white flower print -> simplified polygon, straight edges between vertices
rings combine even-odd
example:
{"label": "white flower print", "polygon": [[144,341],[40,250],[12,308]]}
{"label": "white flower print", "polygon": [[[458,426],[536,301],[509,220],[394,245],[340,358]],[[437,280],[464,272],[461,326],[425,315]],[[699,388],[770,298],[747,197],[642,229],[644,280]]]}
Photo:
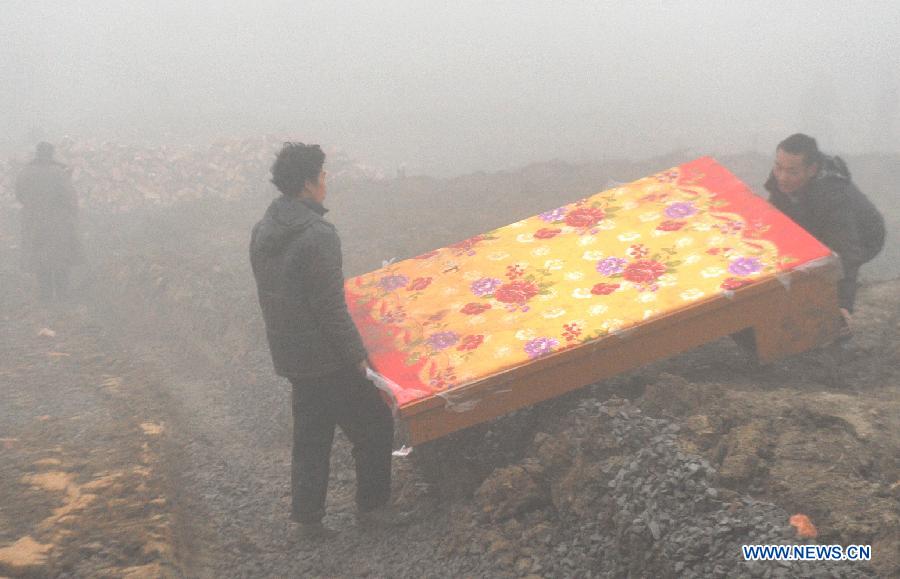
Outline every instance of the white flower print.
{"label": "white flower print", "polygon": [[683,300],[688,301],[693,301],[698,299],[706,295],[702,291],[696,288],[692,288],[681,293],[680,296]]}
{"label": "white flower print", "polygon": [[536,336],[534,329],[519,329],[515,334],[516,339],[523,341],[533,340]]}
{"label": "white flower print", "polygon": [[608,311],[608,306],[602,304],[598,304],[590,307],[588,311],[589,315],[594,316],[602,315]]}

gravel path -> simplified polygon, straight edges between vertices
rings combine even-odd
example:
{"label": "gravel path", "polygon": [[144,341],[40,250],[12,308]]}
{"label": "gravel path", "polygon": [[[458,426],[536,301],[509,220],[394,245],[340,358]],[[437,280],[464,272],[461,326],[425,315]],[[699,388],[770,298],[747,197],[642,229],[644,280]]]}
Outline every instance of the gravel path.
{"label": "gravel path", "polygon": [[[638,399],[640,376],[625,376],[416,449],[394,463],[396,504],[418,517],[408,528],[362,532],[354,523],[352,460],[346,440],[338,435],[333,458],[327,522],[341,530],[339,538],[321,546],[298,541],[288,519],[290,427],[288,384],[272,375],[244,260],[246,223],[219,224],[220,215],[200,206],[185,209],[185,226],[168,214],[133,217],[113,227],[94,224],[95,274],[87,283],[81,306],[44,311],[32,303],[27,279],[7,268],[0,272],[3,323],[14,329],[1,337],[4,404],[0,404],[0,548],[35,553],[35,546],[17,542],[27,536],[45,550],[31,568],[0,567],[0,572],[79,576],[114,575],[140,566],[149,576],[224,577],[649,577],[770,577],[873,576],[869,566],[854,563],[748,564],[741,561],[740,544],[798,542],[787,522],[791,513],[761,498],[759,489],[744,485],[726,489],[709,457],[686,446],[681,417],[655,418],[614,394]],[[667,367],[688,383],[721,371],[716,379],[728,386],[720,349],[712,348],[677,358]],[[86,494],[96,496],[69,517],[52,519],[55,510]],[[852,382],[873,357],[890,352],[863,353],[841,380]],[[770,388],[802,366],[776,368]],[[899,511],[886,486],[886,521]],[[882,457],[884,478],[895,472],[889,458]],[[872,374],[866,388],[875,388],[885,374]],[[45,325],[57,332],[55,338],[37,335]],[[0,238],[8,249],[11,229],[5,227]],[[61,479],[28,477],[61,471]],[[6,250],[3,265],[14,263]],[[822,391],[821,383],[803,386]]]}

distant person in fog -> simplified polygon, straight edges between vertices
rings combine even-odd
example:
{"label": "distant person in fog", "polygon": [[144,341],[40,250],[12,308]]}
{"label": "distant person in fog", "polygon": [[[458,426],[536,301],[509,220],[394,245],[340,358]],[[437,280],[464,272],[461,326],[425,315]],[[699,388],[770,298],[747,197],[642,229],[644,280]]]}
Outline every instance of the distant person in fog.
{"label": "distant person in fog", "polygon": [[325,153],[316,145],[285,143],[272,167],[272,181],[281,192],[251,232],[250,257],[276,374],[288,378],[292,385],[293,439],[292,464],[292,519],[299,523],[300,534],[308,538],[327,538],[336,532],[323,525],[331,449],[335,426],[339,425],[353,445],[357,487],[357,519],[362,523],[393,524],[401,520],[388,508],[391,485],[392,415],[376,387],[367,378],[368,356],[345,301],[340,238],[335,227],[324,218],[326,191]]}
{"label": "distant person in fog", "polygon": [[81,247],[77,224],[78,202],[69,171],[65,166],[54,159],[54,148],[50,143],[42,142],[37,145],[35,157],[19,174],[15,187],[16,198],[23,205],[21,225],[22,237],[21,241],[23,266],[37,276],[40,298],[46,302],[64,299],[68,293],[70,270],[81,258]]}
{"label": "distant person in fog", "polygon": [[844,161],[837,156],[829,157],[820,152],[815,139],[804,134],[793,134],[778,144],[773,169],[765,185],[770,194],[771,203],[805,229],[839,256],[843,269],[843,278],[838,285],[839,302],[843,318],[841,338],[850,338],[849,321],[854,310],[859,270],[862,265],[871,260],[882,250],[885,238],[885,224],[882,216],[874,205],[856,186]]}

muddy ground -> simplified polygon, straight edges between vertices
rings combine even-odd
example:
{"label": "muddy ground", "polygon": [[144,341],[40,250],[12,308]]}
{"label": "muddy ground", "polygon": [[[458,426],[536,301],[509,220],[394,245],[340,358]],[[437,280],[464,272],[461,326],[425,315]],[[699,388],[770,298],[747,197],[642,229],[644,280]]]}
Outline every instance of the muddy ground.
{"label": "muddy ground", "polygon": [[[464,576],[899,576],[900,568],[900,294],[894,237],[876,270],[883,281],[867,283],[861,294],[854,342],[843,348],[827,348],[760,369],[727,339],[414,450],[409,457],[394,460],[396,503],[417,516],[414,524],[391,532],[364,532],[354,525],[352,464],[347,442],[339,436],[333,460],[328,522],[343,531],[338,539],[319,546],[298,541],[288,520],[290,420],[287,384],[272,375],[246,257],[248,231],[271,197],[263,188],[231,201],[186,200],[167,208],[148,207],[126,213],[90,211],[82,216],[89,261],[78,269],[73,299],[48,308],[35,302],[33,281],[17,269],[16,213],[4,210],[0,230],[0,389],[0,575],[69,577]],[[507,173],[440,180],[422,178],[346,184],[331,190],[331,216],[343,233],[348,276],[379,266],[383,258],[406,257],[518,219],[619,180],[625,181],[683,160],[579,166],[552,163]],[[872,544],[871,564],[745,565],[738,545],[753,542],[800,542],[787,519],[793,514],[806,513],[818,528],[818,543]],[[765,170],[766,159],[747,155],[725,163],[750,182]],[[897,158],[856,170],[861,180],[900,174]]]}

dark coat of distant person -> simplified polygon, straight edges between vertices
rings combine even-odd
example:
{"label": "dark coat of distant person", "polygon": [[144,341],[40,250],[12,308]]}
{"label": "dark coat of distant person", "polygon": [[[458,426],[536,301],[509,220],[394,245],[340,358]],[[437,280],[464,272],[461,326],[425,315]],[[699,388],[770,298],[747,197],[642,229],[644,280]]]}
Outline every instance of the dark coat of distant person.
{"label": "dark coat of distant person", "polygon": [[20,171],[15,188],[16,199],[24,206],[21,212],[22,250],[22,264],[26,270],[36,272],[47,268],[74,266],[81,258],[81,248],[77,225],[78,203],[69,170],[62,164],[50,158],[40,155]]}

